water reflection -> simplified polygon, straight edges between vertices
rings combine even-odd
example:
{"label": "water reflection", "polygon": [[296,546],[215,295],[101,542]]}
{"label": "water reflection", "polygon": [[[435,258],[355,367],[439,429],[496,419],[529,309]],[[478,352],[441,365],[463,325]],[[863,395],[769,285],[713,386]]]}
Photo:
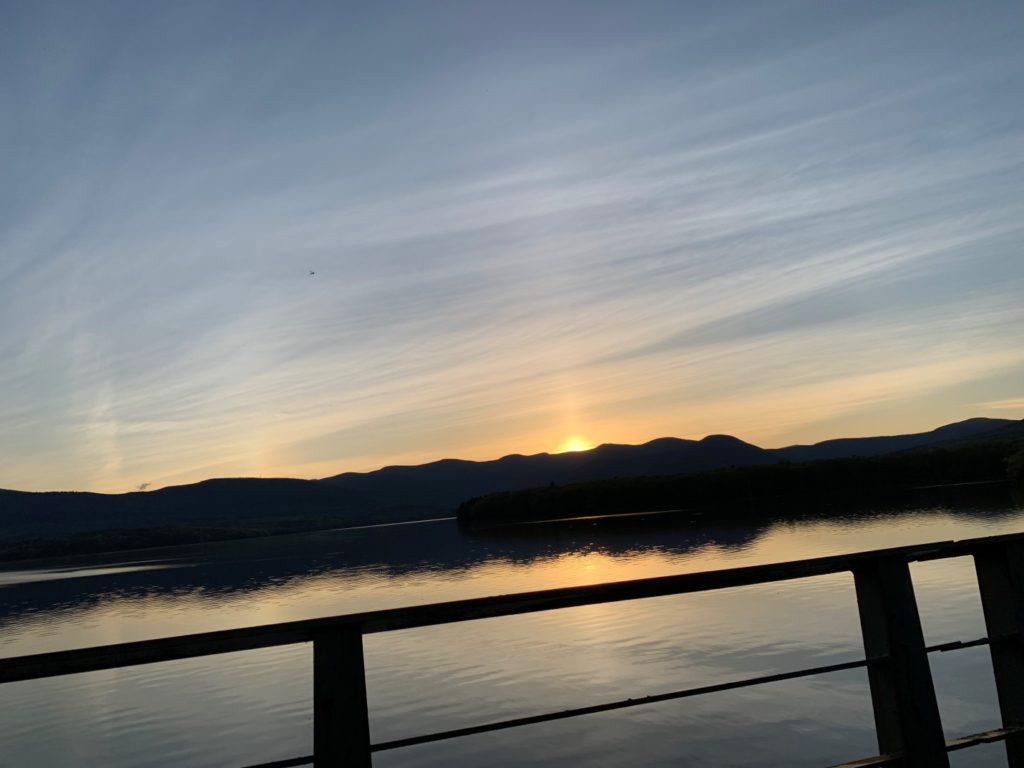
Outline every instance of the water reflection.
{"label": "water reflection", "polygon": [[[44,561],[29,569],[12,564],[0,572],[0,628],[34,614],[83,609],[108,603],[189,596],[206,601],[235,600],[270,589],[275,591],[326,577],[357,581],[438,576],[446,578],[480,569],[483,565],[528,565],[593,554],[628,561],[627,573],[619,574],[620,568],[597,568],[596,559],[580,567],[588,579],[573,579],[568,565],[566,585],[600,580],[598,570],[626,579],[646,576],[638,561],[659,554],[672,564],[692,560],[703,552],[709,567],[721,567],[723,561],[735,561],[769,533],[797,525],[806,531],[796,549],[776,541],[766,562],[914,543],[898,538],[907,526],[928,541],[944,538],[939,529],[915,524],[915,516],[998,524],[1021,507],[1007,487],[996,485],[987,487],[938,489],[869,505],[835,502],[824,507],[819,501],[802,509],[790,502],[783,508],[650,514],[496,526],[483,530],[460,530],[450,518],[411,525],[381,526]],[[805,535],[824,524],[828,540],[816,544]],[[848,542],[837,541],[836,534],[846,530],[852,534]],[[882,523],[878,536],[870,534],[872,522]],[[728,517],[728,523],[715,523],[717,517]]]}
{"label": "water reflection", "polygon": [[[688,515],[660,515],[627,523],[611,519],[540,526],[517,526],[475,535],[462,533],[452,520],[404,526],[319,533],[182,548],[150,553],[148,562],[116,565],[94,563],[93,568],[51,569],[6,574],[7,589],[0,589],[0,626],[24,620],[27,616],[102,606],[114,600],[120,603],[189,596],[204,601],[235,601],[266,590],[276,592],[337,579],[359,583],[384,580],[449,579],[486,566],[521,566],[595,554],[630,560],[636,555],[657,553],[677,558],[708,549],[738,550],[754,542],[769,525],[698,528]],[[581,573],[594,570],[594,563],[581,565]],[[427,594],[416,596],[416,603],[432,597]]]}

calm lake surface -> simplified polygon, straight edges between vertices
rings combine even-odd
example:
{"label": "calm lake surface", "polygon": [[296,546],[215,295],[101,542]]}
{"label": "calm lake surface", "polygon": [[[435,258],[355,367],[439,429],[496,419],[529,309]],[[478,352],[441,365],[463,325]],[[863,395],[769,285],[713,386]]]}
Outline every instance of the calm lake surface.
{"label": "calm lake surface", "polygon": [[[449,520],[92,557],[0,572],[0,657],[439,601],[788,560],[923,542],[1024,531],[1024,506],[1004,487],[947,491],[868,509],[833,509],[791,520],[766,512],[760,524],[715,524],[711,513],[696,521],[684,514],[512,526],[470,535]],[[365,641],[372,738],[379,741],[513,717],[854,659],[862,655],[851,576],[842,575],[715,592],[596,606],[368,636]],[[311,753],[311,646],[301,645],[0,686],[0,766],[239,766]],[[377,766],[822,766],[877,753],[865,670],[854,670],[376,754]],[[985,636],[972,561],[961,558],[912,566],[928,643]],[[987,648],[931,655],[944,724],[950,738],[999,726]],[[1001,744],[954,753],[954,766],[1006,766]]]}

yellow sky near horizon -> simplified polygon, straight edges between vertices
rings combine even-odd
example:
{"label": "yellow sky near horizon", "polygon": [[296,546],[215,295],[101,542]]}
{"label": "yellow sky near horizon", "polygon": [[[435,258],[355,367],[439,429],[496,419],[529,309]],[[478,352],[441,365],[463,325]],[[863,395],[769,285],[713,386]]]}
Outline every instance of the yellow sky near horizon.
{"label": "yellow sky near horizon", "polygon": [[[349,471],[371,471],[386,465],[426,463],[447,457],[484,461],[508,455],[583,450],[604,443],[638,444],[662,437],[699,439],[709,434],[729,434],[767,449],[844,437],[859,437],[928,431],[944,424],[978,416],[1012,419],[1024,418],[1024,397],[950,407],[938,420],[933,410],[914,410],[913,400],[970,380],[980,373],[1002,370],[1007,365],[1024,364],[1024,349],[1019,351],[987,353],[867,374],[853,374],[825,388],[813,384],[769,390],[754,400],[740,396],[710,399],[696,404],[680,403],[668,413],[680,423],[695,424],[696,429],[686,432],[658,427],[667,409],[662,409],[640,424],[610,419],[585,432],[539,431],[516,441],[484,442],[465,452],[422,451],[374,456],[356,465],[330,460],[291,465],[260,463],[261,457],[273,455],[273,447],[253,451],[254,463],[204,466],[154,482],[153,488],[221,476],[247,476],[321,478]],[[114,482],[109,491],[125,491],[123,483]],[[765,413],[775,416],[766,420]]]}

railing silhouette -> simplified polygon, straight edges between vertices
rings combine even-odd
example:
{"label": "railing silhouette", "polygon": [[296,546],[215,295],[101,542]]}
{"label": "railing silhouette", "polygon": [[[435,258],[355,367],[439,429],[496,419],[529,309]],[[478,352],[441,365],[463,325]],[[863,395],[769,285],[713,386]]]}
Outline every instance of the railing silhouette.
{"label": "railing silhouette", "polygon": [[[990,742],[1004,741],[1009,768],[1024,768],[1024,533],[1004,536],[942,542],[788,562],[466,600],[18,657],[0,660],[0,683],[26,680],[307,642],[313,642],[314,754],[261,764],[249,768],[283,768],[311,764],[318,768],[368,768],[374,752],[595,713],[866,666],[880,755],[842,764],[844,768],[867,767],[948,768],[948,752]],[[612,602],[723,589],[842,573],[853,573],[865,654],[864,659],[588,706],[377,743],[370,741],[362,636],[367,634]],[[987,633],[984,638],[926,647],[908,563],[960,556],[974,557]],[[989,645],[1003,727],[945,741],[927,654],[982,645]]]}

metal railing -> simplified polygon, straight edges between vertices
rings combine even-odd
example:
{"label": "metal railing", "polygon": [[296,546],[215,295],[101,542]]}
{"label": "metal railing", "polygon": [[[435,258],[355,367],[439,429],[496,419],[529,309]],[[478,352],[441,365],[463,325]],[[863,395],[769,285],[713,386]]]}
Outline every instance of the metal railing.
{"label": "metal railing", "polygon": [[[867,669],[880,755],[843,764],[844,768],[891,765],[912,768],[947,768],[948,752],[990,742],[1004,741],[1010,768],[1024,767],[1024,534],[942,542],[787,562],[450,602],[0,659],[0,683],[19,681],[308,642],[313,642],[314,754],[261,764],[249,768],[285,768],[293,766],[368,768],[374,752],[590,714],[862,667]],[[845,572],[853,574],[865,652],[863,659],[511,719],[384,742],[370,743],[362,635],[564,608],[764,584]],[[925,644],[909,568],[910,562],[973,556],[988,636],[931,646]],[[945,741],[927,654],[982,645],[990,647],[1002,724],[999,729]]]}

